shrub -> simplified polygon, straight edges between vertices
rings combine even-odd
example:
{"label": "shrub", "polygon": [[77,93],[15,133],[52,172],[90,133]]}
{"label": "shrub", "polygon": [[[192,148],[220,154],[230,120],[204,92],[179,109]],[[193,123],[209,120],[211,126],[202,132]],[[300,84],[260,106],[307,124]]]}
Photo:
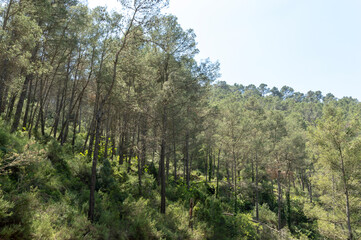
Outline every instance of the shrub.
{"label": "shrub", "polygon": [[[272,212],[269,207],[267,203],[265,203],[259,206],[259,221],[263,223],[267,224],[272,227],[275,228],[277,228],[278,220],[276,213]],[[255,215],[255,209],[254,211],[254,217]]]}

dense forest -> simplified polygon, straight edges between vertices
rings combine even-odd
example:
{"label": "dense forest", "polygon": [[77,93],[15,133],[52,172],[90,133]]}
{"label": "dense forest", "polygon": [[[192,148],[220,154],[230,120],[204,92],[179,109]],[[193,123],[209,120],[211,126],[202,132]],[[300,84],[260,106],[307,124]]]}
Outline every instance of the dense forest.
{"label": "dense forest", "polygon": [[111,12],[102,7],[91,9],[76,0],[8,0],[0,2],[0,239],[361,239],[361,106],[357,99],[346,97],[338,99],[330,93],[324,95],[319,91],[303,94],[287,86],[281,88],[239,84],[229,85],[220,79],[218,62],[194,60],[198,52],[194,31],[182,29],[175,16],[162,14],[162,9],[169,4],[166,0],[119,0],[120,12]]}

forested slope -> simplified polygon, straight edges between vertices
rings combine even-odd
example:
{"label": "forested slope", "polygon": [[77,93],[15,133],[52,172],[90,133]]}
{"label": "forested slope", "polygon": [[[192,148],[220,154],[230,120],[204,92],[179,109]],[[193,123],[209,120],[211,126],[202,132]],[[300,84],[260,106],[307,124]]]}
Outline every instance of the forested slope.
{"label": "forested slope", "polygon": [[194,58],[198,52],[194,31],[182,29],[175,16],[159,14],[168,1],[119,1],[124,10],[117,13],[101,8],[90,9],[75,0],[55,1],[8,0],[0,6],[0,239],[357,239],[361,238],[361,169],[360,102],[352,98],[337,99],[330,93],[323,96],[320,91],[304,93],[295,92],[291,87],[271,88],[264,84],[257,86],[229,85],[219,80],[219,64],[206,60],[197,62]]}

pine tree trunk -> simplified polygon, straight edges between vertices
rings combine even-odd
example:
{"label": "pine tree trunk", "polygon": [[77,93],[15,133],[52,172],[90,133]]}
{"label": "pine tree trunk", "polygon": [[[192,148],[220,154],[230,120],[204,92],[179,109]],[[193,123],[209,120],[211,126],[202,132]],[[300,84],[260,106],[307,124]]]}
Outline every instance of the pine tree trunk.
{"label": "pine tree trunk", "polygon": [[278,230],[282,229],[281,228],[281,184],[280,180],[281,170],[278,170],[277,172],[277,176],[278,192]]}
{"label": "pine tree trunk", "polygon": [[287,208],[287,224],[290,231],[292,231],[291,220],[291,209],[290,192],[291,182],[289,174],[289,171],[287,174],[288,180],[286,196]]}
{"label": "pine tree trunk", "polygon": [[137,142],[137,150],[138,148],[137,154],[138,158],[137,159],[138,177],[138,182],[139,194],[141,197],[142,193],[142,161],[140,155],[141,157],[142,151],[140,145],[141,144],[140,137],[142,129],[142,127],[140,123],[140,121],[138,121]]}
{"label": "pine tree trunk", "polygon": [[302,171],[301,170],[300,177],[301,186],[303,193],[304,191],[304,180]]}
{"label": "pine tree trunk", "polygon": [[146,143],[147,129],[147,120],[143,116],[141,127],[142,128],[141,131],[141,152],[140,156],[141,160],[141,170],[143,173],[144,168],[146,164],[146,155],[147,147]]}
{"label": "pine tree trunk", "polygon": [[72,144],[73,150],[74,148],[76,139],[77,129],[77,124],[79,119],[79,115],[81,103],[81,101],[79,101],[78,107],[76,113],[75,119],[73,123],[73,129]]}
{"label": "pine tree trunk", "polygon": [[56,138],[58,127],[60,119],[60,115],[63,103],[64,98],[60,91],[59,92],[57,96],[56,109],[54,122],[53,127],[53,137]]}
{"label": "pine tree trunk", "polygon": [[210,149],[209,154],[209,172],[208,170],[209,177],[209,181],[213,180],[212,179],[212,168],[213,170],[212,162],[213,164],[212,157],[213,159],[212,153],[212,149]]}
{"label": "pine tree trunk", "polygon": [[189,133],[188,129],[186,134],[185,149],[185,163],[186,179],[186,183],[188,190],[190,186],[190,180],[189,163]]}
{"label": "pine tree trunk", "polygon": [[[0,116],[5,110],[6,106],[7,92],[8,86],[6,86],[8,79],[8,66],[9,60],[5,59],[1,65],[2,71],[1,70],[0,81]],[[14,2],[13,0],[9,0],[6,9],[6,11],[3,10],[2,23],[2,30],[5,31],[7,27],[8,20],[9,20],[11,15],[10,11]],[[2,40],[3,36],[2,34],[0,37],[0,41]]]}
{"label": "pine tree trunk", "polygon": [[116,155],[115,139],[114,133],[115,132],[111,131],[111,137],[112,151],[111,159],[113,160],[115,155]]}
{"label": "pine tree trunk", "polygon": [[345,170],[344,161],[342,151],[340,147],[339,149],[341,165],[342,177],[344,185],[345,194],[346,202],[346,207],[347,223],[349,235],[348,239],[351,240],[353,239],[353,237],[351,225],[351,217],[349,199],[349,191],[348,187],[347,178]]}
{"label": "pine tree trunk", "polygon": [[1,67],[2,67],[2,69],[0,77],[0,115],[5,111],[6,106],[7,92],[8,86],[6,86],[7,82],[8,75],[7,72],[8,66],[7,68],[8,62],[8,60],[4,60]]}
{"label": "pine tree trunk", "polygon": [[25,99],[27,93],[28,85],[33,76],[31,75],[27,75],[25,78],[22,88],[20,96],[18,102],[15,115],[14,118],[11,130],[11,132],[15,132],[18,128],[24,103]]}
{"label": "pine tree trunk", "polygon": [[213,162],[212,166],[213,166],[212,170],[212,174],[213,178],[215,177],[216,167],[216,150],[214,153]]}
{"label": "pine tree trunk", "polygon": [[206,183],[208,180],[208,149],[206,150],[205,163],[205,173]]}
{"label": "pine tree trunk", "polygon": [[34,115],[36,111],[38,104],[39,103],[34,104],[34,101],[36,97],[37,89],[38,85],[38,81],[36,81],[35,84],[34,90],[32,96],[29,98],[32,104],[30,106],[30,110],[29,108],[30,114],[30,115],[28,119],[27,124],[24,126],[24,123],[23,126],[30,132],[31,130],[31,126],[33,125]]}
{"label": "pine tree trunk", "polygon": [[254,195],[256,195],[255,199],[256,211],[256,220],[259,221],[259,192],[258,185],[259,181],[258,172],[258,162],[257,155],[256,153],[255,169],[255,190],[256,194]]}
{"label": "pine tree trunk", "polygon": [[170,146],[168,146],[166,154],[166,179],[168,182],[169,172],[170,156],[171,151]]}
{"label": "pine tree trunk", "polygon": [[310,172],[307,180],[307,187],[309,195],[310,202],[311,204],[313,200],[312,189],[312,184],[310,179],[311,175],[311,174]]}
{"label": "pine tree trunk", "polygon": [[124,140],[124,136],[122,132],[121,135],[119,137],[118,153],[119,157],[119,162],[117,162],[121,165],[123,164],[124,154],[123,150]]}
{"label": "pine tree trunk", "polygon": [[[255,177],[254,164],[255,166],[254,161],[255,161],[252,157],[251,160],[251,176],[252,184],[252,188],[255,188]],[[255,190],[252,197],[252,203],[254,206],[256,201],[255,199],[256,197]]]}
{"label": "pine tree trunk", "polygon": [[233,150],[233,157],[234,173],[234,206],[235,216],[237,213],[237,166],[235,153]]}
{"label": "pine tree trunk", "polygon": [[85,153],[87,145],[90,135],[93,130],[92,130],[94,126],[95,122],[94,117],[90,122],[90,126],[89,126],[85,140],[83,145],[82,152]]}
{"label": "pine tree trunk", "polygon": [[216,198],[218,198],[219,194],[219,177],[220,179],[219,173],[220,157],[221,149],[219,149],[218,156],[217,171],[217,178],[216,193]]}
{"label": "pine tree trunk", "polygon": [[176,145],[175,132],[174,121],[174,117],[173,119],[173,127],[172,131],[173,135],[173,153],[174,169],[174,181],[177,181],[177,165],[176,150]]}
{"label": "pine tree trunk", "polygon": [[159,165],[160,171],[161,193],[161,207],[160,212],[163,214],[165,214],[166,208],[165,189],[166,185],[165,184],[165,159],[166,139],[166,125],[167,117],[166,110],[166,106],[165,103],[163,108],[162,125],[162,133],[161,148],[160,161]]}
{"label": "pine tree trunk", "polygon": [[91,131],[89,134],[90,137],[89,138],[88,153],[88,155],[91,159],[93,153],[94,145],[94,139],[95,135],[94,130],[96,131],[96,121],[94,124],[95,129],[90,128],[92,129],[89,130]]}
{"label": "pine tree trunk", "polygon": [[26,105],[25,112],[23,120],[23,126],[22,124],[23,129],[26,129],[27,125],[28,116],[29,112],[31,99],[32,87],[32,79],[30,79],[28,86],[28,92],[27,101]]}
{"label": "pine tree trunk", "polygon": [[96,176],[96,172],[98,157],[99,152],[100,134],[100,128],[102,116],[102,112],[101,108],[100,108],[97,113],[96,118],[96,124],[95,141],[94,152],[92,164],[91,178],[90,189],[89,205],[88,218],[91,222],[94,222],[94,216],[95,200],[95,196]]}
{"label": "pine tree trunk", "polygon": [[[43,104],[41,104],[39,115],[40,117],[41,128],[41,132],[44,137],[45,133],[45,120]],[[47,109],[45,109],[45,114],[47,111]]]}
{"label": "pine tree trunk", "polygon": [[16,97],[17,96],[16,93],[12,93],[12,95],[10,99],[10,101],[8,105],[6,116],[7,117],[4,119],[9,120],[11,119],[11,117],[15,103]]}
{"label": "pine tree trunk", "polygon": [[35,117],[39,107],[39,103],[37,102],[34,108],[33,110],[32,108],[30,119],[30,121],[28,125],[28,138],[30,139],[32,135],[32,130],[34,126],[34,123]]}

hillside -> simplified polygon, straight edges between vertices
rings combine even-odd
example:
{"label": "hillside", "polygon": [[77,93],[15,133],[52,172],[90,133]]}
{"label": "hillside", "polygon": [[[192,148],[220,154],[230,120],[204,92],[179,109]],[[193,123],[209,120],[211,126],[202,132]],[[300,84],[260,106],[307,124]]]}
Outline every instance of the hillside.
{"label": "hillside", "polygon": [[361,143],[360,102],[348,96],[337,100],[332,93],[323,95],[320,91],[301,93],[288,86],[279,89],[275,87],[236,84],[230,85],[220,80],[219,63],[208,60],[198,62],[194,59],[197,53],[195,33],[180,26],[175,16],[159,14],[168,1],[121,1],[123,11],[110,13],[104,8],[90,9],[77,1],[22,1],[10,0],[0,6],[0,66],[0,239],[361,239],[360,183]]}

